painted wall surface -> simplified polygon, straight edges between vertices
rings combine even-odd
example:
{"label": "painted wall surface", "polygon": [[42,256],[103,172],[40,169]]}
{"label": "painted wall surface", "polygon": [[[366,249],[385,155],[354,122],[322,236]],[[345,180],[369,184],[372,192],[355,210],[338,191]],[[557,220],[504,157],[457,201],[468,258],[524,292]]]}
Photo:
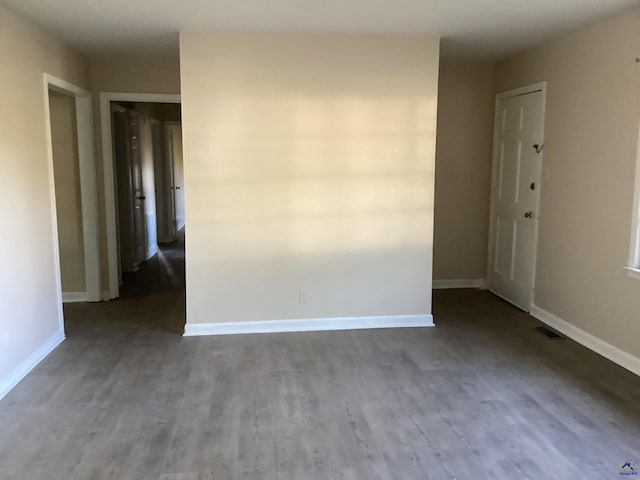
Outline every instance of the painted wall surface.
{"label": "painted wall surface", "polygon": [[640,358],[640,282],[627,276],[622,267],[627,264],[629,249],[640,110],[640,64],[635,60],[640,53],[640,8],[629,13],[601,22],[498,64],[496,70],[496,92],[548,80],[548,91],[545,135],[544,166],[549,176],[542,186],[535,304],[595,336]]}
{"label": "painted wall surface", "polygon": [[73,97],[50,90],[49,95],[53,157],[54,161],[55,191],[59,246],[62,286],[63,292],[85,292],[84,245],[82,223],[82,209],[80,187],[78,148],[76,125],[75,102]]}
{"label": "painted wall surface", "polygon": [[178,59],[148,58],[130,58],[119,56],[114,58],[104,57],[91,58],[91,87],[94,92],[147,93],[180,94],[180,67]]}
{"label": "painted wall surface", "polygon": [[442,62],[440,68],[438,111],[438,125],[436,155],[434,249],[434,280],[463,279],[483,279],[486,275],[487,248],[493,130],[494,95],[493,90],[493,63]]}
{"label": "painted wall surface", "polygon": [[50,36],[4,7],[0,5],[0,57],[9,68],[0,68],[0,103],[3,107],[4,122],[0,132],[0,198],[3,233],[0,237],[0,338],[0,383],[4,380],[32,354],[60,330],[58,315],[60,300],[54,264],[54,213],[52,207],[49,168],[47,156],[48,142],[45,130],[45,90],[43,86],[43,73],[47,72],[84,88],[88,88],[88,63],[81,57]]}
{"label": "painted wall surface", "polygon": [[224,322],[279,319],[431,314],[434,171],[439,52],[439,40],[415,38],[182,34],[181,39],[181,73],[187,234],[187,323]]}

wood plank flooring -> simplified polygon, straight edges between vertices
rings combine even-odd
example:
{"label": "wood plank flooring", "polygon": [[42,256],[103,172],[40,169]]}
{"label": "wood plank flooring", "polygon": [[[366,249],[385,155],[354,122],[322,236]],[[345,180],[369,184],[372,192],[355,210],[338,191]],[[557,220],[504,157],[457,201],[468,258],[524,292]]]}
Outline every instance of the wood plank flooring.
{"label": "wood plank flooring", "polygon": [[157,293],[141,290],[116,302],[94,305],[72,305],[65,309],[69,338],[0,402],[0,480],[104,479],[135,480],[324,479],[617,479],[621,463],[640,458],[640,379],[569,340],[549,340],[534,329],[539,323],[486,292],[469,290],[435,291],[435,328],[297,333],[184,338],[177,334],[183,324],[183,291],[167,278]]}

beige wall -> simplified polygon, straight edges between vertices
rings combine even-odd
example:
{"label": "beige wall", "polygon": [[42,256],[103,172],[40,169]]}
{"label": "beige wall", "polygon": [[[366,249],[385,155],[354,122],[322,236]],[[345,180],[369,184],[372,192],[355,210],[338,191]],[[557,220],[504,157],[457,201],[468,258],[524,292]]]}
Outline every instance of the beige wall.
{"label": "beige wall", "polygon": [[57,315],[59,302],[54,264],[54,248],[53,217],[47,155],[48,143],[45,133],[45,94],[43,86],[43,73],[47,72],[83,87],[88,88],[88,65],[85,59],[0,5],[0,55],[4,65],[0,70],[0,103],[5,121],[0,131],[0,199],[3,230],[11,233],[0,235],[0,289],[2,296],[0,303],[0,391],[3,382],[16,368],[57,332],[59,328]]}
{"label": "beige wall", "polygon": [[108,58],[99,57],[91,59],[91,87],[94,92],[147,93],[180,94],[180,70],[179,59],[129,58],[124,57]]}
{"label": "beige wall", "polygon": [[[187,238],[187,323],[431,313],[433,193],[438,65],[438,40],[404,38],[181,34],[181,59]],[[299,289],[306,294],[306,303],[299,303]]]}
{"label": "beige wall", "polygon": [[439,280],[484,279],[486,274],[490,181],[494,103],[493,82],[493,64],[487,63],[453,62],[442,62],[440,68],[435,188],[434,269],[433,279]]}
{"label": "beige wall", "polygon": [[50,90],[49,97],[53,157],[54,163],[56,207],[62,284],[62,292],[86,292],[85,277],[84,250],[78,152],[76,125],[75,99],[71,96],[66,95]]}
{"label": "beige wall", "polygon": [[549,178],[542,186],[535,304],[593,335],[636,356],[640,356],[640,281],[629,278],[622,268],[628,258],[640,110],[640,65],[634,59],[640,55],[640,8],[629,13],[601,22],[498,64],[496,70],[496,92],[545,80],[549,82],[545,133],[544,168],[549,170]]}

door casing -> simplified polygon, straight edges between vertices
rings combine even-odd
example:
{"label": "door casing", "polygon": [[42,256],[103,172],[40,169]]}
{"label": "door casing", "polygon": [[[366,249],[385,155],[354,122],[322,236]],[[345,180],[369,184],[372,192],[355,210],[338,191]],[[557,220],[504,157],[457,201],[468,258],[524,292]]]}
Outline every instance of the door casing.
{"label": "door casing", "polygon": [[94,135],[93,97],[91,92],[48,73],[43,73],[43,89],[45,113],[45,132],[47,140],[47,156],[49,175],[50,195],[52,211],[56,281],[60,301],[58,314],[61,327],[63,329],[62,291],[58,236],[53,153],[52,144],[51,123],[49,105],[49,89],[74,97],[76,114],[76,129],[79,165],[80,188],[84,257],[86,301],[96,302],[101,300],[101,277],[98,214],[98,195]]}

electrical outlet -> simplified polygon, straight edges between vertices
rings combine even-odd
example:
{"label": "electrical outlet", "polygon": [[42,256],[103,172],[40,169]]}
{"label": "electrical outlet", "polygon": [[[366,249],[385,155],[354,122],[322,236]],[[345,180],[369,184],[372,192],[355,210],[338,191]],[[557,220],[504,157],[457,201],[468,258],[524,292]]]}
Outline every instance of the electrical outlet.
{"label": "electrical outlet", "polygon": [[298,295],[298,302],[301,304],[305,304],[306,302],[306,292],[302,290],[299,290]]}

